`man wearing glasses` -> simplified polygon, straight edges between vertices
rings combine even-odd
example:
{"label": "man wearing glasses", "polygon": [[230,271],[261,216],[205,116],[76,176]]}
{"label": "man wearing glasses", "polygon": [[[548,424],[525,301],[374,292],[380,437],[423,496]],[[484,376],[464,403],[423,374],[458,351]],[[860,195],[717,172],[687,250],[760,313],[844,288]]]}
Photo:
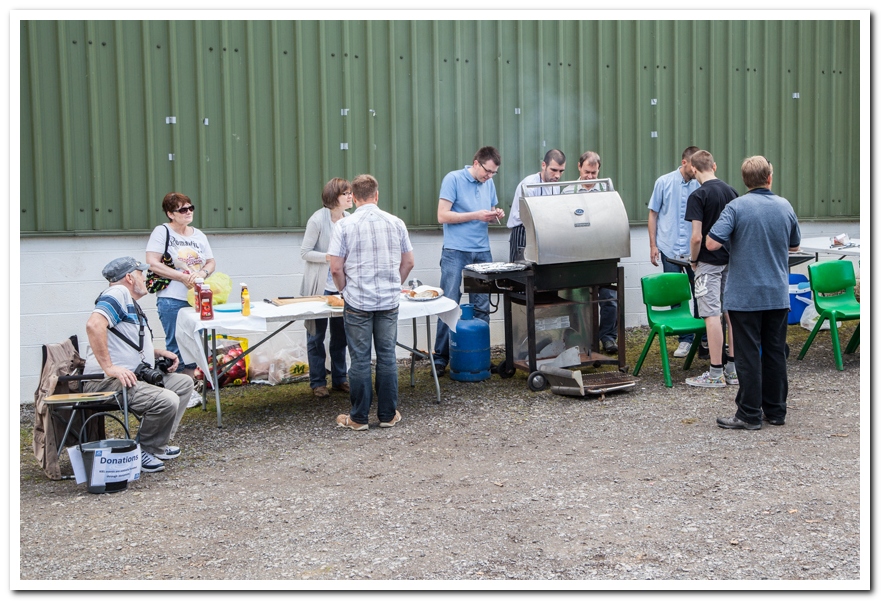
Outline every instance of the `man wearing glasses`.
{"label": "man wearing glasses", "polygon": [[[488,223],[501,220],[505,213],[498,205],[498,199],[492,178],[498,171],[501,161],[499,151],[490,145],[479,149],[474,156],[472,165],[449,173],[443,179],[440,191],[437,216],[439,223],[443,224],[444,242],[440,264],[441,270],[441,287],[444,291],[444,295],[458,303],[461,298],[462,271],[465,265],[475,263],[492,262],[488,232]],[[438,375],[443,375],[449,360],[450,331],[447,325],[438,320],[434,354],[435,365]],[[474,306],[475,316],[489,323],[489,298],[487,294],[470,294],[470,301]]]}
{"label": "man wearing glasses", "polygon": [[506,226],[511,230],[509,242],[509,260],[513,262],[522,258],[522,249],[525,245],[525,229],[520,218],[519,201],[520,197],[554,195],[560,193],[560,188],[555,186],[551,187],[523,188],[528,184],[550,183],[559,181],[565,170],[566,157],[562,151],[555,149],[550,149],[545,155],[539,172],[528,176],[521,181],[515,191],[510,214]]}

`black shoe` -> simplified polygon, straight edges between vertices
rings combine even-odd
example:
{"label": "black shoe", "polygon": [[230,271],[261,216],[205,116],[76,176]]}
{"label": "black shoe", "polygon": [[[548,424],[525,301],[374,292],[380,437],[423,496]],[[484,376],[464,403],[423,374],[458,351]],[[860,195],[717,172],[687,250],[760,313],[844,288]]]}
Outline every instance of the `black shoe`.
{"label": "black shoe", "polygon": [[733,429],[760,430],[762,427],[761,423],[757,424],[751,424],[739,419],[735,417],[727,418],[720,418],[722,417],[716,419],[717,425],[722,428]]}
{"label": "black shoe", "polygon": [[698,349],[698,358],[703,359],[709,359],[710,355],[707,343],[702,341]]}
{"label": "black shoe", "polygon": [[439,364],[435,363],[434,366],[438,377],[440,377],[444,375],[446,371],[446,366],[444,365]]}
{"label": "black shoe", "polygon": [[785,423],[785,419],[781,418],[770,418],[763,414],[763,420],[771,425],[778,426],[783,426]]}
{"label": "black shoe", "polygon": [[618,346],[614,340],[610,339],[602,341],[602,347],[605,353],[609,353],[611,354],[619,352]]}

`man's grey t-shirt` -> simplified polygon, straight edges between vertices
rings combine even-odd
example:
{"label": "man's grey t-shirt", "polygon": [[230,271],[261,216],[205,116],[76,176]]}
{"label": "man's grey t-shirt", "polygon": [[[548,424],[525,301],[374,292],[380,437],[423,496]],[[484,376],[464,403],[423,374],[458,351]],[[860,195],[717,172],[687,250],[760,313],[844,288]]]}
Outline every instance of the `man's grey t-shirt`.
{"label": "man's grey t-shirt", "polygon": [[800,231],[796,215],[789,202],[765,188],[759,188],[729,202],[708,235],[721,244],[728,243],[730,256],[728,280],[724,292],[724,310],[739,311],[759,311],[789,308],[788,278],[789,270],[788,266],[789,248],[800,245]]}

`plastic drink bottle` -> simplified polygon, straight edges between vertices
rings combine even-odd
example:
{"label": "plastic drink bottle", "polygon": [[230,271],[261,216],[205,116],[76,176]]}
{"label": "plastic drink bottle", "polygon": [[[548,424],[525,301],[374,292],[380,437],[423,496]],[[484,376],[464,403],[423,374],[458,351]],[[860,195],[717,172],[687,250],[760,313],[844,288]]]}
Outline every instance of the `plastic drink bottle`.
{"label": "plastic drink bottle", "polygon": [[250,316],[250,298],[248,289],[246,284],[242,283],[241,286],[241,314],[244,316]]}
{"label": "plastic drink bottle", "polygon": [[200,316],[201,320],[213,320],[214,316],[213,305],[213,293],[209,284],[203,284],[201,288],[200,297]]}

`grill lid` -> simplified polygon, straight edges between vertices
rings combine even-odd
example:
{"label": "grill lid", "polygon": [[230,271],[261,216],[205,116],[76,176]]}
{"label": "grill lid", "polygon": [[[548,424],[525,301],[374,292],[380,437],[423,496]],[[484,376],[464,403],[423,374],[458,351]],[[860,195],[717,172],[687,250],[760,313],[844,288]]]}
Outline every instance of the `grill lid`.
{"label": "grill lid", "polygon": [[585,181],[577,181],[530,185],[526,188],[539,187],[562,188],[562,193],[552,195],[520,197],[520,215],[525,228],[526,242],[524,257],[526,261],[541,265],[612,259],[618,259],[630,256],[630,229],[627,214],[622,201],[609,179],[603,179],[596,182],[607,182],[606,191],[576,192]]}

